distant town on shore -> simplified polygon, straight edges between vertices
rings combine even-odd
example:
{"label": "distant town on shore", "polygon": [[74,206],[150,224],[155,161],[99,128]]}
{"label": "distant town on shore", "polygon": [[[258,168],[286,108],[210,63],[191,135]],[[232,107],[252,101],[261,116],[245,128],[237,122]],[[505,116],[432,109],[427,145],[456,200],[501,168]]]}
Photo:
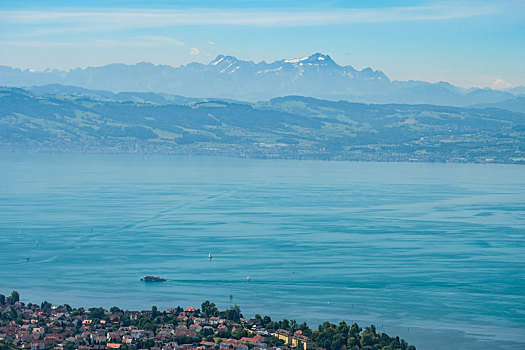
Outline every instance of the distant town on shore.
{"label": "distant town on shore", "polygon": [[256,314],[254,318],[245,318],[237,304],[221,312],[212,301],[204,301],[199,308],[190,307],[184,308],[179,306],[161,311],[155,306],[146,311],[134,311],[122,310],[115,306],[108,310],[98,307],[86,308],[73,308],[67,304],[55,306],[46,301],[39,304],[21,302],[19,293],[14,291],[8,296],[0,295],[0,350],[23,349],[39,350],[52,349],[70,350],[75,349],[115,349],[202,350],[208,349],[261,350],[311,350],[363,349],[386,350],[415,350],[416,348],[402,339],[378,332],[373,325],[363,329],[355,323],[351,325],[344,322],[337,324],[325,322],[313,330],[305,323],[300,324],[295,320],[286,320],[274,321],[269,317]]}
{"label": "distant town on shore", "polygon": [[495,108],[472,108],[428,105],[390,104],[367,104],[324,100],[299,96],[287,96],[254,103],[226,100],[186,97],[155,93],[132,92],[115,94],[107,91],[97,91],[59,85],[52,85],[25,90],[18,88],[0,88],[0,151],[25,152],[110,153],[225,156],[232,157],[355,161],[491,163],[525,164],[523,145],[525,126],[523,113]]}

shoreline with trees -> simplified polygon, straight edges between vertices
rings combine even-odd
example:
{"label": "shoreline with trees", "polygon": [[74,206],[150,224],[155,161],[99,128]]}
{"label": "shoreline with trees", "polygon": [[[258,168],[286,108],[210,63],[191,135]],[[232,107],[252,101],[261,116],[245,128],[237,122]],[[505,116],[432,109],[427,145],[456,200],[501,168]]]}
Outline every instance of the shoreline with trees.
{"label": "shoreline with trees", "polygon": [[362,328],[356,323],[350,325],[343,321],[338,324],[326,322],[313,329],[305,322],[285,319],[274,322],[271,317],[256,314],[254,318],[245,318],[237,305],[221,311],[214,303],[207,300],[202,303],[200,308],[189,307],[185,309],[179,306],[161,311],[155,306],[145,311],[135,311],[123,310],[116,306],[106,310],[100,307],[82,308],[73,308],[67,304],[54,306],[47,301],[37,304],[21,302],[19,293],[14,291],[8,296],[0,295],[0,350],[28,348],[40,350],[60,348],[64,350],[79,349],[85,350],[92,349],[139,349],[192,350],[196,349],[275,350],[295,349],[300,350],[320,349],[331,350],[353,349],[364,350],[415,350],[416,348],[398,337],[393,337],[377,331],[374,325]]}

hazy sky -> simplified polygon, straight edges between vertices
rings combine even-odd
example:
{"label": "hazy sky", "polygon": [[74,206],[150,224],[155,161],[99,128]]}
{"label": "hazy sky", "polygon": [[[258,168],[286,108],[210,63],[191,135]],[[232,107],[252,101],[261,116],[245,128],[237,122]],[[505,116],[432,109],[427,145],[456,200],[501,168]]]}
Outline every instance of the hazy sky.
{"label": "hazy sky", "polygon": [[525,0],[437,1],[372,0],[344,1],[231,0],[213,1],[124,1],[116,0],[96,1],[0,1],[0,65],[41,70],[48,68],[66,69],[120,62],[132,64],[143,61],[177,66],[192,61],[207,63],[220,53],[232,55],[242,59],[255,61],[302,57],[317,52],[328,54],[338,63],[361,69],[368,66],[384,71],[391,79],[404,80],[448,81],[461,86],[489,86],[501,88],[512,85],[525,85]]}

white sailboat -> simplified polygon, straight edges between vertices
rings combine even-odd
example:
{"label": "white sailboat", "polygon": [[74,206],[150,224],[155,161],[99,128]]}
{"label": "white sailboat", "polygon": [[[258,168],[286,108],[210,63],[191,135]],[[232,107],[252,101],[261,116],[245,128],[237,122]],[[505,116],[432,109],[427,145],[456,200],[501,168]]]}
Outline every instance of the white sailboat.
{"label": "white sailboat", "polygon": [[210,261],[213,257],[211,253],[211,251],[210,250],[208,257]]}

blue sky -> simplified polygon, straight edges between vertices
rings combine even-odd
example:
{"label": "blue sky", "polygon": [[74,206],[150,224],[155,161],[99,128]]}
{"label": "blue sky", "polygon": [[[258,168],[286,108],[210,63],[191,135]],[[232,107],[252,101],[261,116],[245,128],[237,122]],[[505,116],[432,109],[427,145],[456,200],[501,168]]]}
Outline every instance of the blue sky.
{"label": "blue sky", "polygon": [[384,71],[391,79],[402,80],[448,81],[461,86],[486,86],[500,88],[525,84],[525,1],[508,0],[492,1],[395,1],[389,0],[363,1],[292,1],[282,0],[252,1],[248,0],[198,1],[29,1],[8,1],[0,2],[0,65],[41,70],[48,68],[67,69],[120,62],[132,64],[143,61],[177,66],[193,61],[207,63],[220,53],[255,61],[302,57],[317,52],[328,54],[338,63],[361,69],[369,66]]}

